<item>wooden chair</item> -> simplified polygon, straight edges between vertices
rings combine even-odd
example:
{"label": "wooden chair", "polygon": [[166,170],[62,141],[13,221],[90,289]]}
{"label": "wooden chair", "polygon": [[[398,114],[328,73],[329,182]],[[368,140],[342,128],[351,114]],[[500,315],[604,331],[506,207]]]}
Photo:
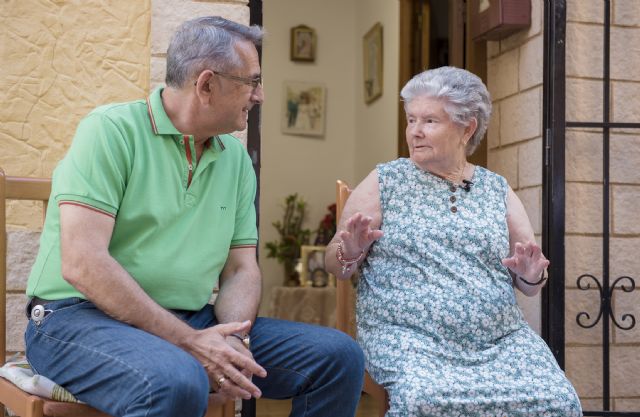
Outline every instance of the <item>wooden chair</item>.
{"label": "wooden chair", "polygon": [[[337,284],[336,294],[337,298],[336,303],[336,328],[350,335],[355,338],[354,330],[351,325],[350,314],[354,307],[352,300],[355,298],[352,296],[353,288],[351,284],[351,280],[337,280]],[[389,400],[387,391],[382,386],[377,384],[365,370],[365,375],[363,387],[363,391],[373,397],[376,402],[379,417],[383,417],[389,408]],[[345,182],[337,179],[336,188],[337,197],[336,202],[336,218],[339,223],[346,202],[352,190],[348,186]]]}
{"label": "wooden chair", "polygon": [[[0,168],[0,358],[3,365],[6,360],[6,277],[7,273],[6,264],[7,249],[6,216],[6,200],[34,200],[43,202],[43,219],[51,189],[51,179],[11,177],[5,175],[4,171]],[[20,417],[108,417],[110,416],[84,404],[59,402],[43,398],[23,391],[4,378],[0,378],[0,415],[4,416],[4,409],[5,405]],[[233,417],[235,413],[235,401],[230,401],[222,405],[212,405],[213,400],[210,396],[210,405],[205,417]]]}

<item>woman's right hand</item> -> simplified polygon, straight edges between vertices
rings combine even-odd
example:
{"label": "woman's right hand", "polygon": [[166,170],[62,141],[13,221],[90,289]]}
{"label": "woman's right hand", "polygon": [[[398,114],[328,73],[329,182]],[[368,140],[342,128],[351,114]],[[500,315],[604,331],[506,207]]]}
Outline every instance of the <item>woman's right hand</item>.
{"label": "woman's right hand", "polygon": [[342,241],[342,254],[345,259],[355,259],[359,257],[361,253],[366,252],[373,242],[384,236],[381,230],[371,228],[372,217],[364,216],[358,212],[349,218],[345,225],[345,230],[339,231],[339,236]]}

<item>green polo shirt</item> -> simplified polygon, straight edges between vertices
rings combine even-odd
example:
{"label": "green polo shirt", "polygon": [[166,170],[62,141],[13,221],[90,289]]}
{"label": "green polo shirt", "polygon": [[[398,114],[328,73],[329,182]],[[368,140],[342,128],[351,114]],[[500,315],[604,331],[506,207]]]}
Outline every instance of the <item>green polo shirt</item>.
{"label": "green polo shirt", "polygon": [[27,295],[53,300],[71,297],[85,297],[61,277],[59,206],[65,204],[80,205],[114,218],[115,223],[108,251],[154,300],[166,308],[175,309],[198,310],[208,302],[231,248],[256,245],[257,239],[255,207],[256,180],[251,161],[243,145],[234,137],[226,135],[211,138],[197,163],[193,137],[183,136],[173,125],[164,110],[161,98],[162,89],[157,89],[145,100],[99,107],[81,121],[68,153],[54,170],[51,197],[37,258],[28,280]]}

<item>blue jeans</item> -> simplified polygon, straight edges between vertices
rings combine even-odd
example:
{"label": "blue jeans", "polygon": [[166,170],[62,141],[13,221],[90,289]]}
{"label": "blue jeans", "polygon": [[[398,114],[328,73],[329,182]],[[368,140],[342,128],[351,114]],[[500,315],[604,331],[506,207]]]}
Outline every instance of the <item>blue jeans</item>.
{"label": "blue jeans", "polygon": [[[205,414],[210,389],[207,374],[201,365],[194,357],[165,340],[111,318],[98,309],[91,302],[75,298],[46,303],[45,307],[49,312],[40,324],[29,321],[25,334],[27,358],[35,371],[65,387],[79,399],[113,416],[132,417],[199,417]],[[265,378],[254,377],[253,381],[261,390],[265,398],[282,399],[293,398],[292,416],[354,416],[363,383],[364,361],[361,349],[349,336],[331,328],[259,317],[251,330],[251,350],[257,363],[264,367],[268,374]],[[217,324],[212,306],[208,305],[198,312],[177,311],[173,312],[196,329],[201,329]]]}

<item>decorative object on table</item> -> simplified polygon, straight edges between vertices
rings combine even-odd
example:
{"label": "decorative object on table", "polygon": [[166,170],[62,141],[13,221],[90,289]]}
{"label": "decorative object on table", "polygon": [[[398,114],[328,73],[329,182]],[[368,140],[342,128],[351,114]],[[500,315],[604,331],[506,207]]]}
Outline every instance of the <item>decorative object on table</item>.
{"label": "decorative object on table", "polygon": [[324,132],[326,108],[325,107],[325,89],[324,85],[317,83],[296,82],[292,81],[284,81],[282,121],[281,119],[281,129],[283,133],[310,136],[323,136]]}
{"label": "decorative object on table", "polygon": [[331,286],[335,286],[336,282],[335,276],[334,276],[326,271],[324,261],[326,246],[314,245],[302,245],[300,253],[301,268],[300,277],[300,285],[303,286],[322,287]]}
{"label": "decorative object on table", "polygon": [[291,28],[290,37],[290,58],[292,61],[315,62],[316,46],[316,35],[315,30],[305,25],[300,25],[295,27]]}
{"label": "decorative object on table", "polygon": [[311,231],[302,227],[306,214],[307,203],[296,193],[287,196],[285,200],[283,217],[282,221],[276,221],[272,223],[280,235],[278,240],[266,243],[267,257],[276,259],[283,264],[285,271],[284,286],[295,286],[299,284],[298,278],[298,274],[295,269],[297,263],[300,256],[300,247],[309,243]]}
{"label": "decorative object on table", "polygon": [[365,102],[369,104],[382,95],[383,89],[383,58],[382,25],[377,22],[364,36],[363,42],[364,62],[363,60],[364,80],[364,94]]}
{"label": "decorative object on table", "polygon": [[323,218],[320,223],[316,232],[316,238],[314,242],[315,245],[328,245],[328,244],[336,233],[336,205],[335,203],[328,206],[327,209],[329,211]]}

